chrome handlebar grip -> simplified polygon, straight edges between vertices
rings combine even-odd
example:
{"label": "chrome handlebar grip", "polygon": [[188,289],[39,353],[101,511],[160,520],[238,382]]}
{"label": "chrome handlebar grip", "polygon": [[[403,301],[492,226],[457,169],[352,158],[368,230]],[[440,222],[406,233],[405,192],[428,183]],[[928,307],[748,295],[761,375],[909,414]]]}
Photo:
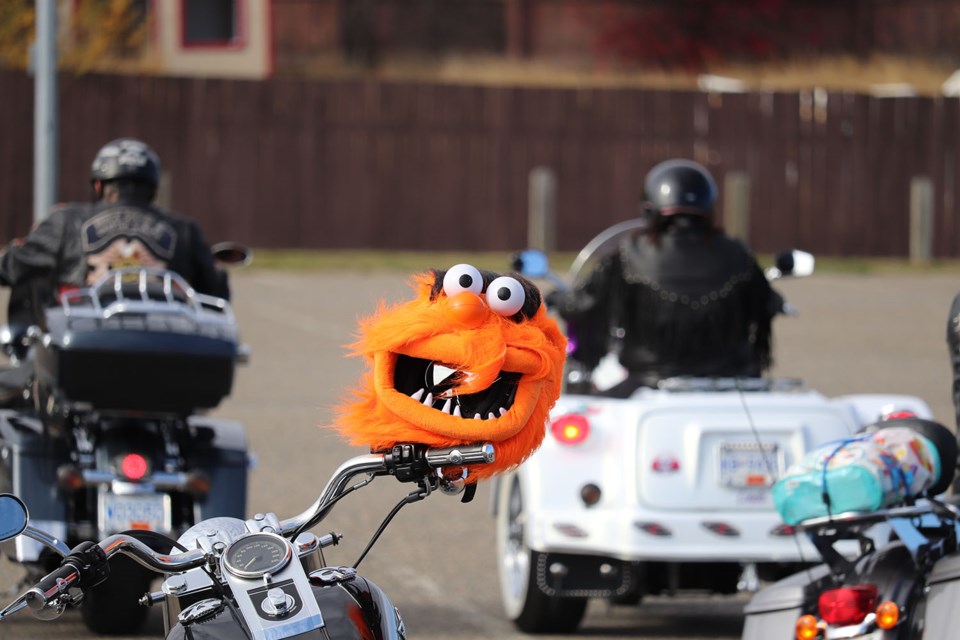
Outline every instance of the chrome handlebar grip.
{"label": "chrome handlebar grip", "polygon": [[495,459],[495,446],[489,443],[484,444],[452,447],[441,449],[428,449],[425,456],[428,466],[435,468],[449,466],[492,463]]}

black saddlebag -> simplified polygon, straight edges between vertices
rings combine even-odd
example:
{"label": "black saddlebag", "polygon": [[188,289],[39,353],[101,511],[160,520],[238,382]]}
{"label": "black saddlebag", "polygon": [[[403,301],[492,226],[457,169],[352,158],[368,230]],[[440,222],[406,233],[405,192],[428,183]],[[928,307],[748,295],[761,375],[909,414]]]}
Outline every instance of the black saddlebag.
{"label": "black saddlebag", "polygon": [[[64,439],[51,437],[39,419],[10,410],[0,410],[0,493],[13,493],[22,499],[28,507],[32,525],[65,540],[67,533],[66,525],[67,509],[57,484],[57,467],[70,459],[70,452]],[[37,559],[43,549],[42,545],[22,536],[3,544],[6,555],[20,561],[32,561]]]}

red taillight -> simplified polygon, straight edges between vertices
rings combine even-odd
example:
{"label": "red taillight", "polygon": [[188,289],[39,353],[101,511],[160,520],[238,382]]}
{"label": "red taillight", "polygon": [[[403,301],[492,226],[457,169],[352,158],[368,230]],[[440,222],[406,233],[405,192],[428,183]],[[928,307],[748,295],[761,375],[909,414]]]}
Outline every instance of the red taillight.
{"label": "red taillight", "polygon": [[57,473],[58,481],[61,487],[70,491],[76,491],[84,487],[84,482],[83,475],[80,469],[74,465],[70,464],[66,464],[58,468]]}
{"label": "red taillight", "polygon": [[785,537],[794,535],[796,532],[793,526],[785,524],[781,524],[770,530],[769,534],[772,536]]}
{"label": "red taillight", "polygon": [[565,414],[555,419],[551,425],[551,431],[556,439],[563,444],[571,445],[581,443],[588,437],[590,429],[589,422],[585,416],[578,414]]}
{"label": "red taillight", "polygon": [[887,413],[884,413],[881,418],[883,420],[889,420],[918,417],[914,411],[904,409],[902,410],[893,410]]}
{"label": "red taillight", "polygon": [[718,521],[709,521],[701,523],[705,528],[718,535],[726,537],[738,537],[741,535],[738,529],[726,523]]}
{"label": "red taillight", "polygon": [[878,595],[877,587],[871,585],[855,585],[857,586],[844,587],[827,591],[821,594],[818,601],[820,616],[827,623],[836,626],[845,626],[860,623],[875,607]]}
{"label": "red taillight", "polygon": [[635,526],[642,531],[650,535],[658,537],[668,537],[672,536],[672,532],[661,524],[653,522],[635,522],[634,525]]}
{"label": "red taillight", "polygon": [[138,481],[144,478],[148,470],[148,464],[145,458],[139,454],[131,453],[124,456],[121,462],[121,473],[128,479],[134,481]]}

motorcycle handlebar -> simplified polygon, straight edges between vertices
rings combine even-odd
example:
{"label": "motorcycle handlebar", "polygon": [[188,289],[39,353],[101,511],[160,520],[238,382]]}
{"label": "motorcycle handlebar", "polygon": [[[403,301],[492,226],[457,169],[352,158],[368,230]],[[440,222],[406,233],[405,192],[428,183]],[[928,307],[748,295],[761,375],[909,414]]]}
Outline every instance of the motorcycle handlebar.
{"label": "motorcycle handlebar", "polygon": [[[161,573],[175,573],[203,565],[209,558],[207,552],[199,549],[172,556],[157,553],[147,545],[126,534],[115,534],[97,544],[90,542],[81,543],[65,558],[62,564],[0,612],[0,620],[25,607],[38,611],[63,603],[61,597],[70,589],[76,587],[90,588],[107,578],[109,571],[108,559],[119,553],[127,555],[145,567]],[[311,508],[299,515],[281,522],[281,534],[289,536],[322,520],[339,497],[345,493],[349,481],[358,474],[384,475],[394,473],[400,476],[399,469],[404,469],[408,476],[429,475],[430,471],[444,467],[491,463],[495,458],[495,447],[489,443],[436,449],[425,448],[421,445],[399,445],[389,452],[358,456],[342,464],[330,479],[324,491]]]}
{"label": "motorcycle handlebar", "polygon": [[393,474],[399,479],[411,479],[423,474],[418,465],[425,466],[427,470],[451,466],[491,463],[495,458],[495,447],[489,443],[437,449],[426,448],[422,445],[397,444],[390,452],[369,454],[355,457],[341,465],[331,478],[320,496],[311,507],[300,514],[281,522],[281,531],[285,536],[308,529],[323,520],[338,498],[347,491],[349,482],[357,475],[364,473],[375,475]]}

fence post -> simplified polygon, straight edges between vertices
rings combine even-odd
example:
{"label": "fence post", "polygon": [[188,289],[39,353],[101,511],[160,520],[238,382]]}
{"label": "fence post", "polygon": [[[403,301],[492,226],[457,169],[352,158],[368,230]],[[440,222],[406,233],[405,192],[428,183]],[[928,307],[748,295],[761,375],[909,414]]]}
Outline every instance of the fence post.
{"label": "fence post", "polygon": [[911,179],[910,188],[910,263],[921,264],[929,263],[932,259],[934,203],[934,189],[932,179],[925,177],[918,176]]}
{"label": "fence post", "polygon": [[725,229],[729,235],[740,240],[745,243],[749,243],[750,211],[750,178],[746,172],[732,171],[725,175],[723,190],[723,202],[724,224]]}
{"label": "fence post", "polygon": [[555,213],[557,182],[553,170],[543,166],[532,169],[529,176],[528,195],[528,247],[549,252],[555,249]]}
{"label": "fence post", "polygon": [[172,190],[172,177],[168,171],[161,171],[157,188],[155,199],[155,203],[160,209],[171,210]]}

